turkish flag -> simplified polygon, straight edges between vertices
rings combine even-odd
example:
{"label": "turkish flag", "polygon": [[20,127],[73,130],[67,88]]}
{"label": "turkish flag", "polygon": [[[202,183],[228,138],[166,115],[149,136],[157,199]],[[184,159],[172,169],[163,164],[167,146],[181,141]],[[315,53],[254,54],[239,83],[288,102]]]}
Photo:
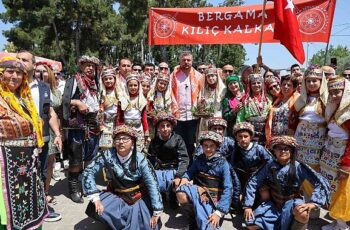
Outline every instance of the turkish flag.
{"label": "turkish flag", "polygon": [[274,39],[280,40],[280,43],[284,45],[299,63],[303,64],[305,60],[305,54],[302,42],[301,36],[297,19],[296,14],[296,10],[293,3],[293,0],[274,0],[275,20]]}

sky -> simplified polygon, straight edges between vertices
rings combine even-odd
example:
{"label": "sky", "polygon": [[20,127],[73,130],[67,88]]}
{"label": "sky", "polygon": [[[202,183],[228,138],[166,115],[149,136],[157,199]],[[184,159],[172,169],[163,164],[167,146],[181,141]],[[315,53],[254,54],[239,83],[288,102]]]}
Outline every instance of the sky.
{"label": "sky", "polygon": [[[350,15],[349,0],[337,0],[334,17],[330,41],[330,45],[336,46],[339,45],[347,46],[350,50]],[[262,47],[262,55],[264,64],[265,64],[274,69],[278,69],[287,68],[292,64],[297,62],[283,45],[277,43],[271,44],[265,43]],[[256,62],[256,58],[258,51],[258,44],[243,44],[247,54],[245,64],[253,64]],[[306,58],[311,59],[312,56],[318,51],[326,48],[326,43],[304,43],[304,49],[306,54]],[[3,36],[2,31],[10,29],[13,26],[10,24],[5,24],[0,21],[0,27],[1,31],[0,38],[0,50],[4,50],[4,46],[7,42],[6,38]],[[262,4],[263,0],[245,0],[245,5]],[[224,1],[222,0],[208,0],[213,6],[217,6]],[[1,0],[0,3],[0,12],[4,12],[5,10]],[[308,62],[305,62],[303,66],[307,66]]]}

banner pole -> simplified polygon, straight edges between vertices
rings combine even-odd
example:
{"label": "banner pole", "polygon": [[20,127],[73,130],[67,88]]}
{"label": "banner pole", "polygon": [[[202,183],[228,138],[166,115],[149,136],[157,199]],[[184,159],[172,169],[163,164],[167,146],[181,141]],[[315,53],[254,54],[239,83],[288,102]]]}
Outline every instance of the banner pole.
{"label": "banner pole", "polygon": [[259,42],[258,53],[257,60],[257,64],[256,73],[260,73],[259,68],[262,63],[261,51],[262,45],[263,34],[264,26],[265,16],[265,12],[266,4],[267,0],[264,0],[263,3],[262,15],[261,26],[261,30]]}

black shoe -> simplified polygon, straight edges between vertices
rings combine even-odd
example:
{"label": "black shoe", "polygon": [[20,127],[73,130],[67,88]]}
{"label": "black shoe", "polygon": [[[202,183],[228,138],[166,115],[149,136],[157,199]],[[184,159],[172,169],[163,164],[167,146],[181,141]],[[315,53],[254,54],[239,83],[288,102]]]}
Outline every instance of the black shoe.
{"label": "black shoe", "polygon": [[84,203],[84,201],[79,192],[73,192],[75,193],[71,193],[70,196],[71,200],[76,203]]}

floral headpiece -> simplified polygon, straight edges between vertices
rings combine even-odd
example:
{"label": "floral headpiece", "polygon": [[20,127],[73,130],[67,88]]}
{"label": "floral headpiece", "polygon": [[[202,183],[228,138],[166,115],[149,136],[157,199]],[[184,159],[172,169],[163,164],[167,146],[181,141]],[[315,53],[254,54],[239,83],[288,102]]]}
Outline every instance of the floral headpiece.
{"label": "floral headpiece", "polygon": [[236,133],[240,131],[245,130],[251,133],[252,137],[254,134],[254,127],[251,123],[247,122],[239,122],[241,123],[236,123],[233,128],[233,134],[236,135]]}
{"label": "floral headpiece", "polygon": [[202,145],[203,141],[207,140],[211,140],[218,144],[218,146],[219,144],[220,146],[223,141],[223,139],[222,135],[219,134],[215,132],[211,131],[205,131],[201,132],[199,137],[199,141]]}
{"label": "floral headpiece", "polygon": [[116,76],[116,72],[114,68],[106,68],[105,70],[104,68],[101,74],[101,78],[105,77],[106,76]]}
{"label": "floral headpiece", "polygon": [[26,73],[25,66],[22,62],[14,58],[11,57],[7,58],[7,57],[0,60],[0,72],[4,72],[6,68],[12,68],[17,69]]}
{"label": "floral headpiece", "polygon": [[99,59],[97,57],[84,55],[80,57],[78,61],[78,64],[81,65],[85,63],[91,63],[97,65],[101,64],[100,63]]}
{"label": "floral headpiece", "polygon": [[170,80],[170,76],[168,74],[160,73],[159,74],[157,78],[157,80],[161,80],[169,82]]}
{"label": "floral headpiece", "polygon": [[332,90],[343,89],[345,88],[345,78],[344,78],[340,76],[336,76],[335,78],[329,80],[328,83],[328,90]]}
{"label": "floral headpiece", "polygon": [[122,133],[127,135],[135,139],[137,138],[138,134],[136,130],[132,127],[127,125],[122,125],[118,126],[114,129],[113,134],[114,139],[117,135]]}
{"label": "floral headpiece", "polygon": [[263,76],[260,74],[250,74],[249,76],[249,80],[251,83],[256,82],[260,81],[258,82],[263,82]]}
{"label": "floral headpiece", "polygon": [[322,79],[322,71],[323,70],[319,69],[314,68],[316,69],[311,69],[305,72],[305,79],[310,78]]}
{"label": "floral headpiece", "polygon": [[132,80],[137,80],[135,81],[139,82],[139,75],[135,74],[130,74],[126,77],[126,81],[127,83]]}
{"label": "floral headpiece", "polygon": [[160,122],[165,121],[169,121],[172,125],[174,127],[176,126],[177,122],[175,118],[170,114],[164,111],[162,111],[157,113],[153,120],[153,124],[156,128]]}
{"label": "floral headpiece", "polygon": [[271,138],[270,149],[272,149],[277,145],[285,145],[290,146],[294,148],[298,147],[297,146],[297,143],[295,138],[291,136],[275,136]]}
{"label": "floral headpiece", "polygon": [[218,117],[214,117],[216,118],[210,118],[208,121],[208,127],[209,129],[214,126],[222,126],[226,128],[227,126],[227,121],[225,119]]}
{"label": "floral headpiece", "polygon": [[272,76],[271,77],[267,77],[265,80],[265,84],[267,88],[270,88],[272,85],[276,83],[279,84],[279,82],[277,78],[278,77]]}

